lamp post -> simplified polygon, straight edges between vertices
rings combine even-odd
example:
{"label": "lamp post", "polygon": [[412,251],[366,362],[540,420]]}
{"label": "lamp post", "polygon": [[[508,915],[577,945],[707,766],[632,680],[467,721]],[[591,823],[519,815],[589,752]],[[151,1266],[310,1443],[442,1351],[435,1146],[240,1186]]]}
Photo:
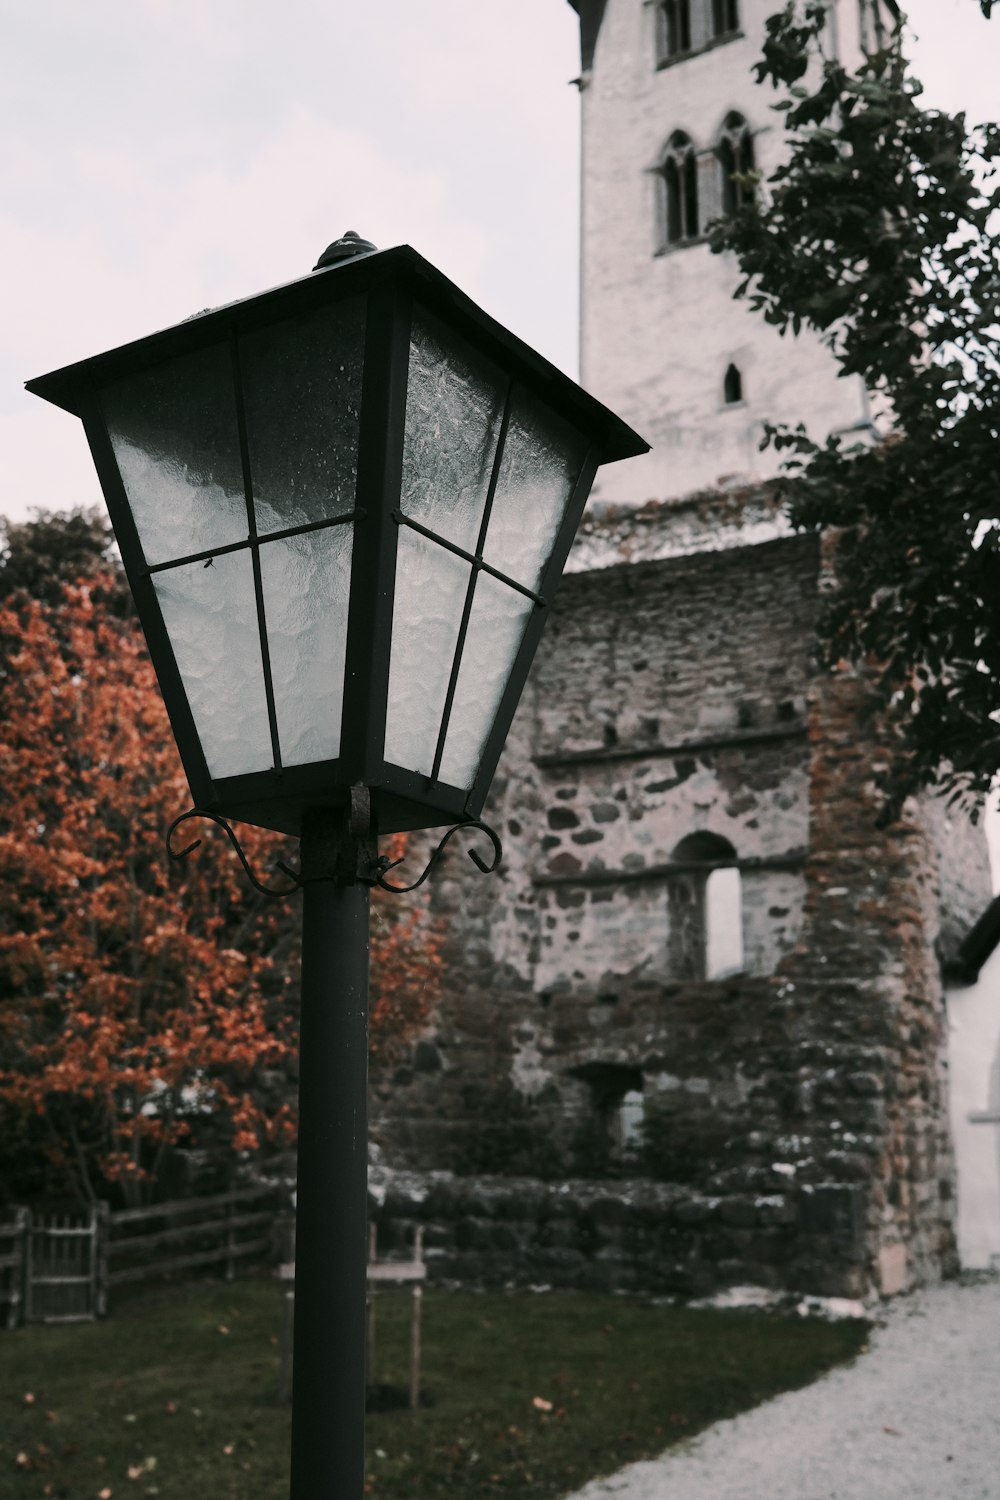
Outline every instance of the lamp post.
{"label": "lamp post", "polygon": [[28,382],[28,389],[82,418],[196,810],[300,836],[304,890],[291,1492],[294,1500],[362,1495],[366,1246],[368,896],[384,870],[376,835],[478,820],[597,466],[647,450],[627,425],[480,310],[445,277],[406,245],[382,252],[350,233],[329,247],[311,275]]}

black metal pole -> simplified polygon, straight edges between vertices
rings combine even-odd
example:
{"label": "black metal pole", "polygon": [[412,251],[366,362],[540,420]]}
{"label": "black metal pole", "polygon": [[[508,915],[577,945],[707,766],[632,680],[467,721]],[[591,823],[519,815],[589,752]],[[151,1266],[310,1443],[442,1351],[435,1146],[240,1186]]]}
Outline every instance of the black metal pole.
{"label": "black metal pole", "polygon": [[361,1500],[364,1483],[365,1322],[367,1239],[367,1115],[369,888],[357,880],[361,840],[349,829],[344,810],[315,809],[304,818],[301,845],[304,898],[303,921],[291,1464],[291,1500]]}

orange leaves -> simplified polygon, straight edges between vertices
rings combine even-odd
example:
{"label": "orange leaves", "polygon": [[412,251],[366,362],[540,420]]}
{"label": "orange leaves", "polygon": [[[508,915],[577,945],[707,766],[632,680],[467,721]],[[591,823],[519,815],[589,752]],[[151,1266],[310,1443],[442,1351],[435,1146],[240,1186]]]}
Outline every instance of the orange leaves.
{"label": "orange leaves", "polygon": [[[166,864],[162,839],[170,819],[187,804],[187,790],[140,633],[134,622],[117,618],[99,601],[115,592],[99,580],[65,587],[60,605],[14,596],[0,611],[0,1102],[17,1116],[45,1119],[56,1175],[50,1189],[88,1197],[104,1183],[120,1183],[125,1197],[136,1198],[170,1146],[182,1138],[249,1151],[286,1123],[275,1102],[260,1102],[250,1084],[260,1067],[280,1067],[290,1053],[282,1015],[275,1015],[260,985],[269,973],[277,927],[243,883],[229,852],[207,840],[182,878]],[[254,853],[265,860],[280,840],[253,830]]]}
{"label": "orange leaves", "polygon": [[370,1047],[373,1055],[388,1061],[394,1056],[400,1043],[426,1020],[438,999],[440,980],[440,934],[426,906],[417,904],[412,896],[403,898],[409,905],[400,905],[400,898],[386,895],[373,911],[372,972],[370,1026]]}
{"label": "orange leaves", "polygon": [[[171,1148],[180,1142],[243,1153],[288,1141],[294,1132],[291,1075],[298,958],[299,903],[267,904],[248,886],[225,841],[210,834],[180,872],[167,863],[162,839],[172,818],[188,804],[188,792],[139,628],[121,613],[118,580],[97,574],[80,583],[47,588],[42,599],[10,594],[0,608],[0,1114],[31,1137],[33,1160],[52,1163],[46,1189],[88,1198],[115,1184],[126,1201],[140,1200]],[[422,894],[377,898],[372,918],[372,1052],[390,1059],[398,1042],[424,1021],[438,998],[438,934]],[[289,854],[284,840],[261,829],[240,827],[250,864],[264,872]],[[384,848],[391,860],[403,856],[406,841],[397,837]]]}

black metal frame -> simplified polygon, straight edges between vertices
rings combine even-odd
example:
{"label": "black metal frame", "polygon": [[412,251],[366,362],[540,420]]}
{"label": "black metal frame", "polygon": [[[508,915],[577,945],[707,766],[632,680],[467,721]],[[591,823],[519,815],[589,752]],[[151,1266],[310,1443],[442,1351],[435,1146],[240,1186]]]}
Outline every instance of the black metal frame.
{"label": "black metal frame", "polygon": [[[492,778],[598,463],[642,453],[648,447],[627,425],[491,319],[408,246],[339,263],[281,288],[196,317],[183,324],[28,383],[29,389],[82,417],[160,686],[197,808],[296,835],[308,808],[345,805],[352,785],[367,785],[380,832],[403,831],[477,819]],[[368,294],[355,507],[350,514],[257,539],[241,390],[239,339],[252,329],[354,296]],[[161,360],[226,341],[233,351],[234,395],[248,517],[248,538],[165,564],[146,563],[101,410],[100,391],[114,380]],[[476,552],[472,556],[399,512],[410,334],[416,306],[425,309],[500,367],[508,377],[507,402]],[[164,569],[246,548],[251,551],[274,765],[257,773],[213,778],[209,772],[153,585],[153,576]],[[351,521],[354,527],[341,744],[338,759],[298,766],[282,766],[269,666],[258,548],[273,540]],[[469,561],[472,569],[431,776],[419,775],[383,759],[398,528],[409,525]],[[590,445],[537,593],[492,567],[482,556],[514,389],[521,387],[587,437]],[[485,570],[534,602],[471,789],[452,786],[437,780],[478,575]]]}
{"label": "black metal frame", "polygon": [[[473,847],[467,848],[467,855],[482,875],[497,871],[502,858],[502,843],[496,831],[482,820],[471,819],[450,827],[430,855],[421,874],[409,884],[402,885],[386,880],[386,875],[404,863],[404,857],[393,861],[377,854],[377,838],[370,836],[349,878],[342,878],[340,884],[361,883],[398,895],[410,893],[424,884],[444,856],[448,844],[458,833],[479,832],[486,836],[492,848],[492,859],[488,864]],[[284,900],[303,890],[316,879],[330,879],[330,874],[311,877],[302,870],[296,871],[281,860],[276,861],[276,869],[288,879],[289,885],[284,890],[267,885],[256,875],[234,829],[221,815],[203,809],[193,808],[176,817],[170,824],[165,837],[166,852],[170,863],[181,863],[201,846],[202,838],[196,838],[179,849],[173,847],[173,836],[181,826],[193,820],[202,819],[221,829],[232,847],[250,884],[263,896],[271,900]],[[366,787],[352,788],[352,815],[359,797],[366,811],[365,832],[370,831],[367,821],[370,811]]]}

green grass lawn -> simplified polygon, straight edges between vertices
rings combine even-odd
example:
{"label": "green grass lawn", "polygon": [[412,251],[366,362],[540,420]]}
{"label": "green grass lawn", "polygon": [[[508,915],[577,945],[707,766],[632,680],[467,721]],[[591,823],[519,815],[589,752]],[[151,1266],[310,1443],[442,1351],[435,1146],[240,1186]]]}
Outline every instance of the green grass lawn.
{"label": "green grass lawn", "polygon": [[[772,1394],[805,1384],[864,1345],[867,1325],[858,1321],[835,1324],[748,1312],[699,1311],[592,1293],[429,1293],[424,1297],[424,1409],[378,1411],[368,1416],[368,1493],[380,1500],[473,1500],[505,1493],[526,1500],[552,1500],[628,1461],[654,1454],[719,1418],[750,1408]],[[5,1500],[108,1500],[157,1495],[166,1500],[280,1500],[287,1495],[289,1413],[277,1396],[282,1286],[269,1280],[166,1284],[118,1299],[111,1317],[99,1323],[0,1332],[0,1495]],[[378,1380],[405,1389],[407,1365],[409,1296],[383,1291],[378,1301]]]}

